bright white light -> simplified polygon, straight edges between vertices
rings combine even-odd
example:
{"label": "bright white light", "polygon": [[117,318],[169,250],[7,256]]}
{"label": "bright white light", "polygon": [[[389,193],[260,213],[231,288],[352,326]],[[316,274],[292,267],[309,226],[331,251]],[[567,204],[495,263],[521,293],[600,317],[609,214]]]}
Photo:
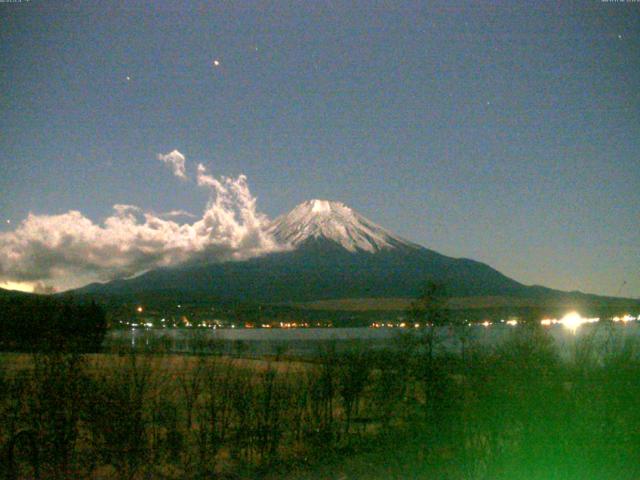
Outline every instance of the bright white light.
{"label": "bright white light", "polygon": [[572,312],[567,314],[561,319],[561,323],[574,334],[576,333],[577,329],[582,323],[582,317],[576,312]]}
{"label": "bright white light", "polygon": [[518,321],[514,319],[510,320],[509,320],[505,323],[510,326],[516,326],[518,325]]}
{"label": "bright white light", "polygon": [[[630,322],[635,320],[637,319],[633,316],[626,314],[624,316],[620,317],[616,316],[612,317],[612,321],[618,323],[616,322],[621,322],[625,323]],[[640,316],[638,316],[638,319],[640,319]]]}
{"label": "bright white light", "polygon": [[586,323],[594,323],[599,321],[599,318],[586,318],[582,317],[579,313],[575,312],[569,312],[558,322],[562,324],[573,333],[575,334],[578,328],[582,325]]}

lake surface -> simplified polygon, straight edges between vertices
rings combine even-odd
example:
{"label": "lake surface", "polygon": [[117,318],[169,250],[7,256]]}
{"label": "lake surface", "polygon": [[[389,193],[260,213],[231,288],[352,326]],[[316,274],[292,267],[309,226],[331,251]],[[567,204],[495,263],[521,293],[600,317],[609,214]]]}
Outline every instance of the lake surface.
{"label": "lake surface", "polygon": [[[347,349],[356,342],[372,348],[395,348],[401,335],[420,335],[425,330],[406,328],[362,328],[303,328],[281,329],[227,329],[185,328],[110,330],[105,341],[106,348],[126,348],[138,350],[158,350],[175,352],[214,353],[253,355],[269,355],[285,353],[300,355],[312,355],[330,343],[338,349]],[[574,331],[558,324],[544,328],[555,341],[561,355],[569,357],[582,345],[590,342],[597,348],[604,346],[621,346],[631,339],[640,340],[640,325],[636,322],[621,324],[603,323],[582,325]],[[517,333],[524,326],[518,325],[495,324],[490,326],[475,325],[456,329],[449,327],[437,328],[438,348],[447,351],[455,351],[462,348],[462,341],[467,345],[494,347]]]}

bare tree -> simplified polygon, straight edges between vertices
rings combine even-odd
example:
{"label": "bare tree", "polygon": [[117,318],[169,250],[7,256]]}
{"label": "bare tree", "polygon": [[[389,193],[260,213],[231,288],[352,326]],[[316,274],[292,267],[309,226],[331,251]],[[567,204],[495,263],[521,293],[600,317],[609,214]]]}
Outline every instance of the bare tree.
{"label": "bare tree", "polygon": [[429,360],[433,360],[437,338],[437,329],[447,324],[449,320],[448,312],[446,308],[447,305],[446,292],[443,284],[430,281],[426,285],[419,297],[411,303],[408,311],[408,315],[411,320],[421,328],[422,335],[418,337],[422,347],[426,349],[426,356]]}
{"label": "bare tree", "polygon": [[351,350],[346,352],[340,356],[340,360],[338,364],[337,375],[338,390],[343,401],[345,416],[345,426],[344,433],[348,435],[353,417],[358,414],[359,403],[365,387],[369,379],[371,365],[369,355],[361,348],[355,346]]}

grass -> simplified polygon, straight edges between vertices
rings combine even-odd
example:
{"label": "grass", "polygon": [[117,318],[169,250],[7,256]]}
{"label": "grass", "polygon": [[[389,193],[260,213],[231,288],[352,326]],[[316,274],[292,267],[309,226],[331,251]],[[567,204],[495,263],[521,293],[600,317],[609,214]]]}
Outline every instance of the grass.
{"label": "grass", "polygon": [[464,355],[428,357],[418,337],[393,350],[371,351],[358,344],[346,352],[322,351],[311,361],[275,361],[188,355],[103,354],[79,356],[60,354],[42,355],[0,354],[0,465],[7,478],[72,478],[139,479],[146,478],[323,479],[517,479],[640,479],[640,412],[634,405],[640,395],[640,357],[636,342],[629,338],[612,350],[562,361],[546,332],[536,328],[518,328],[506,342],[493,350],[471,346]]}

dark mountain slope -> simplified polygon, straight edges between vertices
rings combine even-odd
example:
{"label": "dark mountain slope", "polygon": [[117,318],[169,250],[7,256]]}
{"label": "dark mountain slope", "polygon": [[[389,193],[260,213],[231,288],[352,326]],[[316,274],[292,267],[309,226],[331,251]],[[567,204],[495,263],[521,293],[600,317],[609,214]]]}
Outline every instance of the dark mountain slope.
{"label": "dark mountain slope", "polygon": [[449,257],[402,239],[363,217],[341,203],[313,200],[300,205],[288,214],[278,218],[272,224],[271,233],[278,242],[288,246],[287,250],[244,261],[158,269],[128,280],[119,280],[104,284],[93,284],[80,289],[82,293],[106,295],[128,295],[151,291],[179,292],[225,299],[233,299],[265,303],[288,302],[302,302],[327,299],[401,297],[408,298],[417,296],[428,280],[445,284],[448,295],[457,297],[494,296],[545,299],[550,299],[584,295],[579,293],[567,293],[536,286],[526,286],[504,275],[487,265],[470,259]]}

